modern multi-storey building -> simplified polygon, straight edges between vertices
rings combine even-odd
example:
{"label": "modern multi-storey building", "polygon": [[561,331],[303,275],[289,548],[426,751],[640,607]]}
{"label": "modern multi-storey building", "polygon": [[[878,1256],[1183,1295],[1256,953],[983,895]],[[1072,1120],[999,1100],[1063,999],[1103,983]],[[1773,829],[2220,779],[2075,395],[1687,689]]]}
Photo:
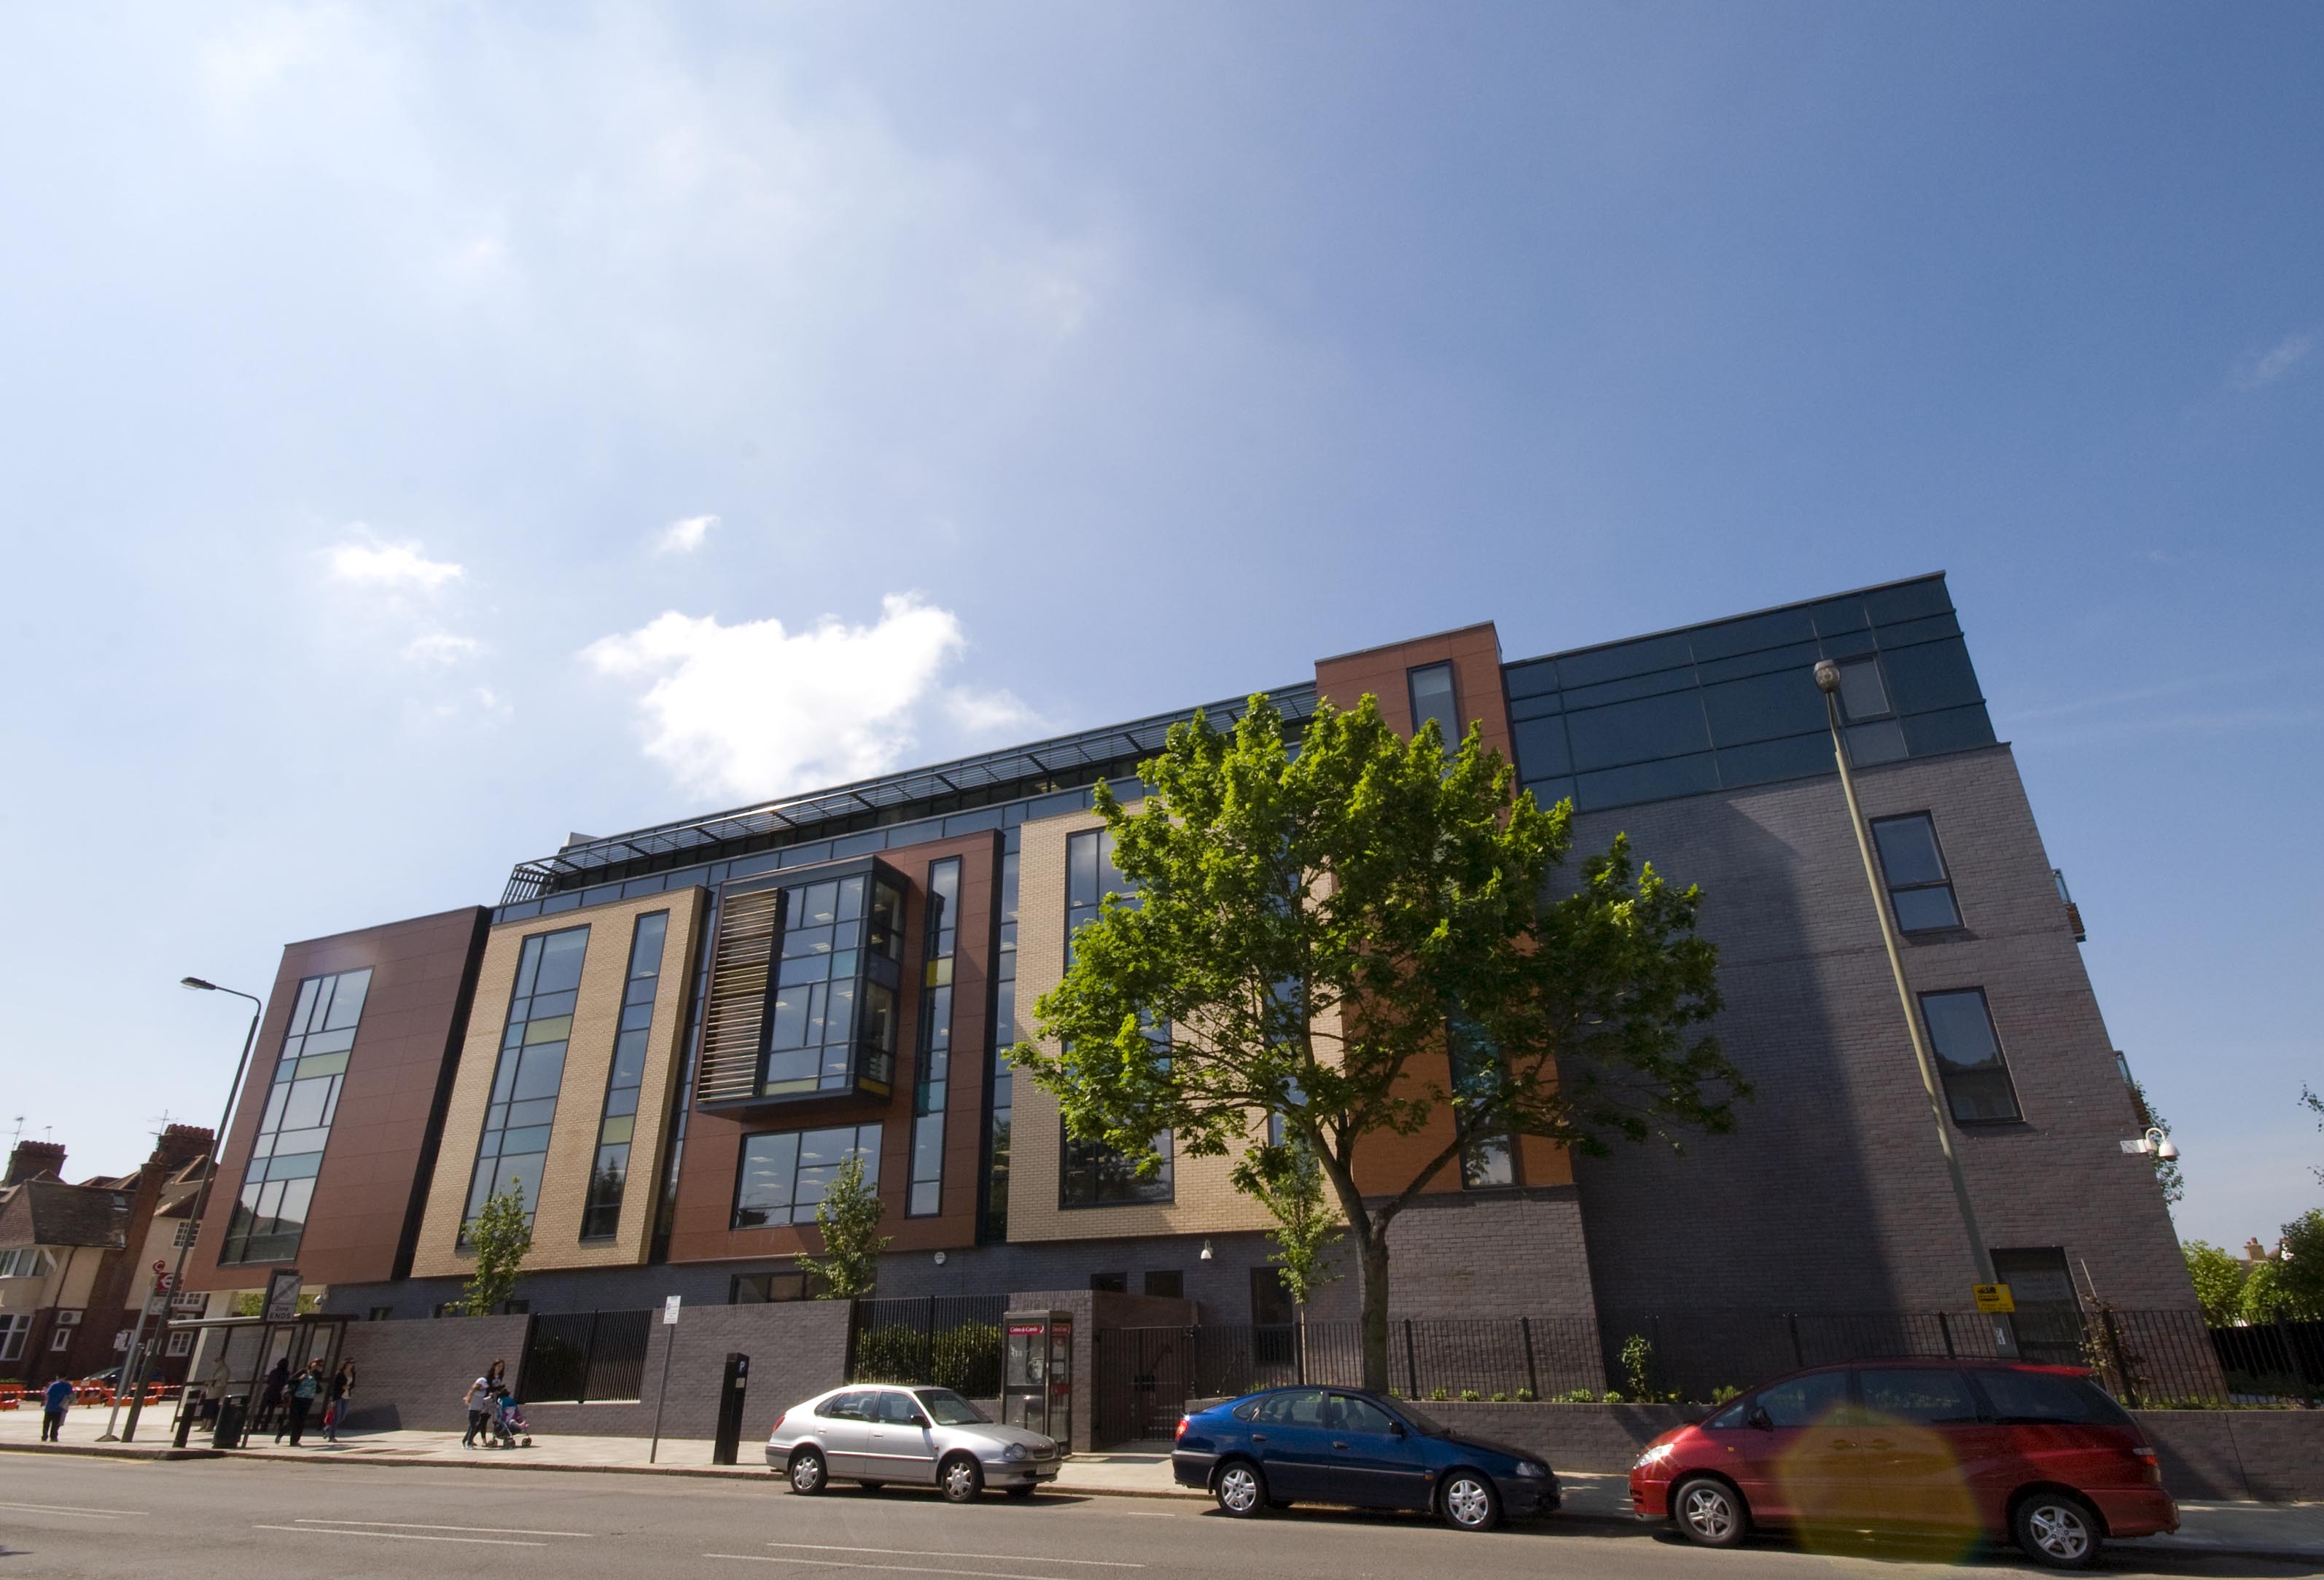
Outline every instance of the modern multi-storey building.
{"label": "modern multi-storey building", "polygon": [[[567,844],[515,868],[500,902],[290,945],[266,1013],[253,1082],[226,1142],[219,1210],[201,1228],[197,1287],[247,1287],[291,1264],[348,1315],[423,1316],[454,1297],[468,1264],[463,1226],[494,1190],[521,1188],[535,1227],[522,1296],[533,1311],[798,1298],[816,1202],[846,1156],[863,1157],[888,1208],[882,1295],[1104,1287],[1196,1300],[1209,1320],[1270,1322],[1285,1315],[1258,1207],[1231,1188],[1228,1160],[1175,1157],[1149,1179],[1063,1134],[1053,1100],[1010,1074],[998,1052],[1030,1032],[1029,1006],[1062,975],[1073,929],[1108,886],[1111,865],[1089,787],[1102,778],[1134,800],[1136,767],[1188,709],[716,814]],[[1702,926],[1720,945],[1726,1007],[1716,1030],[1757,1089],[1733,1134],[1591,1162],[1531,1139],[1449,1172],[1397,1228],[1396,1304],[1406,1314],[1605,1315],[1738,1307],[1834,1311],[1963,1309],[1972,1272],[1833,764],[1816,660],[1840,662],[1847,734],[1916,997],[1989,1247],[2024,1303],[2186,1307],[2194,1301],[2148,1162],[2120,1148],[2138,1127],[2078,950],[2080,928],[2045,853],[2008,745],[1997,742],[1942,577],[1933,575],[1626,641],[1508,663],[1490,623],[1319,661],[1311,678],[1268,689],[1294,736],[1318,706],[1373,694],[1395,723],[1475,721],[1540,800],[1572,797],[1582,852],[1628,830],[1640,856],[1707,894]],[[1367,1164],[1384,1181],[1401,1151],[1441,1141],[1382,1136]],[[1352,1308],[1351,1280],[1323,1298]]]}

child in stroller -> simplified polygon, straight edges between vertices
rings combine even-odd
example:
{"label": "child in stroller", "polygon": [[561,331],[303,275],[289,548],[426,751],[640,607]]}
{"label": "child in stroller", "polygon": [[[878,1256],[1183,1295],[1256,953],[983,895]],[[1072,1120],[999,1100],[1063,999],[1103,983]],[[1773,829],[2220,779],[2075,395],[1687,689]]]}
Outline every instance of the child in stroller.
{"label": "child in stroller", "polygon": [[491,1431],[486,1446],[504,1448],[529,1447],[533,1446],[529,1426],[519,1401],[512,1393],[503,1392],[498,1397]]}

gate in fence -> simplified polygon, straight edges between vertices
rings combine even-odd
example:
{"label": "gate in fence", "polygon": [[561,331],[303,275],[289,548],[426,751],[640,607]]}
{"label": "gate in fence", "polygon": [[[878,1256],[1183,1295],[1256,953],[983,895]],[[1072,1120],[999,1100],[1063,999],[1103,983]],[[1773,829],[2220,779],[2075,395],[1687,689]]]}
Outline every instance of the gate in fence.
{"label": "gate in fence", "polygon": [[578,1402],[638,1399],[652,1310],[541,1314],[531,1318],[519,1384],[525,1398],[537,1402]]}

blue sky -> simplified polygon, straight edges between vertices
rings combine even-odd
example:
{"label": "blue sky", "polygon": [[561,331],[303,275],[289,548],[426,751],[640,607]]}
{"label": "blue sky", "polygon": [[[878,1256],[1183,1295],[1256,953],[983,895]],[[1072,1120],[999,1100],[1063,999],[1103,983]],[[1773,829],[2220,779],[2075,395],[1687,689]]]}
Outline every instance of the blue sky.
{"label": "blue sky", "polygon": [[1992,709],[2091,927],[2085,955],[2114,1034],[2178,1129],[2191,1184],[2181,1231],[2237,1245],[2319,1200],[2324,1144],[2295,1098],[2324,1076],[2309,988],[2324,950],[2315,789],[2324,734],[2324,9],[2293,5],[867,5],[15,7],[1,18],[0,450],[11,563],[5,804],[13,847],[0,1123],[67,1142],[76,1173],[134,1163],[160,1113],[210,1123],[241,1028],[233,1003],[172,987],[188,971],[263,991],[283,942],[496,897],[510,865],[561,841],[1302,676],[1318,655],[1490,617],[1517,657],[1932,569],[1949,570]]}

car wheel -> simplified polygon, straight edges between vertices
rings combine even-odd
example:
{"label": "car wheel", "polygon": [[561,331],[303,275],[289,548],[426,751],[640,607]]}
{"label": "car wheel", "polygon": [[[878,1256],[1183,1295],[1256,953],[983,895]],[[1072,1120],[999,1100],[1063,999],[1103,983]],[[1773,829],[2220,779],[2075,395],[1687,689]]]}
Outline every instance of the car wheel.
{"label": "car wheel", "polygon": [[1004,1490],[1005,1495],[1012,1499],[1022,1501],[1030,1499],[1036,1494],[1037,1487],[1032,1484],[1010,1486]]}
{"label": "car wheel", "polygon": [[2018,1503],[2012,1521],[2016,1542],[2028,1556],[2042,1565],[2061,1569],[2087,1569],[2094,1564],[2101,1544],[2098,1518],[2085,1502],[2070,1494],[2043,1492],[2028,1495]]}
{"label": "car wheel", "polygon": [[973,1456],[957,1454],[945,1460],[939,1471],[939,1486],[945,1500],[956,1503],[973,1502],[982,1493],[983,1480],[980,1465]]}
{"label": "car wheel", "polygon": [[1263,1475],[1256,1465],[1247,1460],[1229,1461],[1219,1472],[1213,1486],[1214,1496],[1220,1509],[1228,1515],[1238,1518],[1254,1518],[1265,1512],[1268,1502]]}
{"label": "car wheel", "polygon": [[1439,1494],[1440,1509],[1446,1521],[1459,1529],[1473,1531],[1491,1530],[1500,1520],[1499,1499],[1488,1477],[1472,1471],[1457,1471],[1445,1479]]}
{"label": "car wheel", "polygon": [[819,1452],[810,1447],[800,1449],[794,1454],[788,1465],[789,1485],[794,1493],[811,1495],[820,1493],[827,1488],[826,1465]]}
{"label": "car wheel", "polygon": [[1748,1531],[1749,1518],[1740,1495],[1729,1484],[1711,1477],[1697,1477],[1681,1483],[1670,1494],[1670,1511],[1680,1533],[1692,1544],[1713,1548],[1729,1548],[1738,1545]]}

